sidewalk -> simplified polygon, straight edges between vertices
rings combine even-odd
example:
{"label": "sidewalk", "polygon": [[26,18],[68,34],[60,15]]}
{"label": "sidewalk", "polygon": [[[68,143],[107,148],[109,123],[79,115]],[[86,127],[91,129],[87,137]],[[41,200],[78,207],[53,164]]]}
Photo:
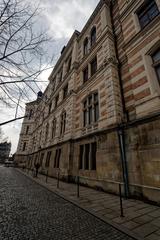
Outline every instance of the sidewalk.
{"label": "sidewalk", "polygon": [[156,240],[160,240],[160,207],[151,205],[137,200],[131,199],[127,200],[123,200],[124,217],[120,217],[120,201],[118,196],[113,195],[82,186],[79,187],[80,195],[78,199],[77,194],[77,185],[60,181],[59,184],[59,188],[57,188],[57,180],[53,178],[48,177],[46,184],[46,176],[38,174],[38,178],[32,178],[31,172],[27,173],[20,170],[24,175],[28,176],[38,183],[42,185],[57,194],[77,205],[93,214],[101,219],[106,222],[112,225],[126,233],[135,237],[135,239]]}

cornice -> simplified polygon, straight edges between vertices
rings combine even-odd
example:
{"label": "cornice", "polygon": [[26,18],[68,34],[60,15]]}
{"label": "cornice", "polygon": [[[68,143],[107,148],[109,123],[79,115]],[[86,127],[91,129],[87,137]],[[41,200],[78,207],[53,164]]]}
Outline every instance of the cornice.
{"label": "cornice", "polygon": [[101,0],[98,4],[97,6],[88,20],[81,32],[79,36],[79,40],[80,39],[88,27],[92,22],[96,16],[103,6],[105,4],[108,6],[110,6],[110,2],[112,1],[108,0]]}

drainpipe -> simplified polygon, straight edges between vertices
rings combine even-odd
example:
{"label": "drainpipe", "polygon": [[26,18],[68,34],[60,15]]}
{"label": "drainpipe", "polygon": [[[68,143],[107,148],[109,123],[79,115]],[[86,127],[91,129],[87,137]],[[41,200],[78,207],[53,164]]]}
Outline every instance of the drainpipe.
{"label": "drainpipe", "polygon": [[125,142],[125,137],[124,130],[121,126],[121,128],[118,128],[117,134],[118,132],[118,137],[120,149],[120,153],[122,166],[122,170],[124,185],[124,192],[125,198],[128,198],[129,196],[129,190],[128,175],[128,171],[126,157]]}
{"label": "drainpipe", "polygon": [[[118,132],[118,137],[119,143],[121,160],[123,176],[124,186],[124,193],[126,198],[129,197],[129,188],[128,173],[127,162],[126,158],[125,141],[125,137],[124,130],[123,128],[119,126],[118,129],[117,134]],[[129,117],[128,112],[126,109],[124,95],[122,80],[121,73],[121,65],[118,54],[117,39],[117,37],[115,31],[113,19],[113,3],[114,2],[110,1],[110,11],[111,21],[114,38],[114,43],[116,55],[116,57],[118,61],[118,75],[120,88],[121,94],[121,98],[123,110],[123,113],[125,117],[127,122],[129,121]]]}

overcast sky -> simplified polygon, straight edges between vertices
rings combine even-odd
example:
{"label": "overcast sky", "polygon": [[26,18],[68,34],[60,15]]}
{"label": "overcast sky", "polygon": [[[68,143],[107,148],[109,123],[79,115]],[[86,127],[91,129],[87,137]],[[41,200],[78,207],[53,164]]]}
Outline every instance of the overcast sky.
{"label": "overcast sky", "polygon": [[[55,61],[56,61],[63,46],[66,45],[69,39],[73,33],[75,29],[79,31],[83,28],[88,18],[89,18],[99,1],[100,0],[44,0],[46,1],[41,1],[41,5],[43,10],[42,13],[43,15],[40,20],[40,24],[41,26],[45,25],[49,31],[49,33],[54,39],[53,47],[51,51],[52,51],[55,57]],[[8,137],[8,140],[11,141],[12,145],[11,153],[13,154],[16,150],[20,132],[21,126],[21,120],[16,122],[4,125],[2,128],[5,137]],[[15,109],[10,109],[0,103],[0,122],[3,122],[13,118],[15,113]],[[50,71],[43,74],[42,79],[47,80],[49,75]],[[21,116],[25,113],[20,109],[18,115]],[[42,90],[44,90],[44,85]]]}

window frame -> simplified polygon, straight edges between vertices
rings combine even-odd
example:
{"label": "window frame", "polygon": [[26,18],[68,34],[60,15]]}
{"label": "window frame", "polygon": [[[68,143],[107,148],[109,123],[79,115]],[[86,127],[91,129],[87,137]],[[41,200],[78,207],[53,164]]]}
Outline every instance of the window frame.
{"label": "window frame", "polygon": [[91,77],[95,75],[97,71],[98,67],[97,60],[97,56],[95,56],[90,62],[90,68],[91,72],[90,70],[91,76]]}
{"label": "window frame", "polygon": [[30,127],[27,125],[26,130],[26,135],[28,135]]}
{"label": "window frame", "polygon": [[59,94],[57,94],[55,98],[55,109],[58,105],[59,99]]}
{"label": "window frame", "polygon": [[52,122],[52,140],[56,135],[56,131],[57,119],[55,117]]}
{"label": "window frame", "polygon": [[79,146],[79,162],[78,169],[81,171],[96,171],[97,167],[97,155],[96,157],[97,151],[97,142],[95,141],[96,142],[91,142],[80,145]]}
{"label": "window frame", "polygon": [[68,82],[63,89],[63,101],[66,97],[67,99],[68,93]]}
{"label": "window frame", "polygon": [[[143,4],[137,9],[136,13],[139,23],[141,29],[143,29],[145,27],[151,22],[159,15],[160,15],[160,12],[156,1],[154,0],[151,3],[149,0],[145,0]],[[152,5],[154,5],[157,9],[158,10],[156,15],[152,17],[150,15],[149,9],[150,11],[152,8],[151,4]],[[142,22],[142,18],[143,18],[146,17],[147,21],[146,23]]]}
{"label": "window frame", "polygon": [[60,136],[64,135],[66,128],[66,111],[63,111],[61,115],[60,124]]}
{"label": "window frame", "polygon": [[155,56],[158,52],[160,56],[160,47],[160,45],[151,55],[152,60],[153,64],[152,65],[155,71],[159,84],[160,84],[160,76],[157,70],[157,68],[160,69],[160,57],[159,58],[159,59],[155,61],[154,58],[154,54]]}
{"label": "window frame", "polygon": [[54,168],[59,168],[60,164],[61,152],[61,148],[57,148],[56,151],[54,161]]}
{"label": "window frame", "polygon": [[84,56],[88,54],[89,50],[89,41],[87,36],[84,40],[83,45],[83,54]]}
{"label": "window frame", "polygon": [[[98,91],[94,92],[93,92],[84,99],[83,104],[83,127],[87,127],[92,125],[93,124],[97,123],[99,119],[99,104]],[[98,106],[98,117],[94,117],[96,116],[96,111],[95,113],[96,109],[95,106]],[[90,119],[90,111],[92,115],[92,119]],[[97,96],[97,98],[95,101],[95,96]],[[91,102],[90,100],[91,98]]]}
{"label": "window frame", "polygon": [[83,83],[87,82],[89,79],[89,69],[88,65],[84,68],[83,73]]}
{"label": "window frame", "polygon": [[46,124],[45,133],[45,140],[48,140],[49,127],[49,123]]}
{"label": "window frame", "polygon": [[90,44],[92,48],[95,44],[97,39],[97,31],[96,26],[93,26],[90,32]]}
{"label": "window frame", "polygon": [[50,162],[52,151],[48,151],[47,153],[45,165],[46,168],[49,168]]}
{"label": "window frame", "polygon": [[27,150],[26,149],[27,142],[23,142],[23,146],[22,150],[23,152]]}

